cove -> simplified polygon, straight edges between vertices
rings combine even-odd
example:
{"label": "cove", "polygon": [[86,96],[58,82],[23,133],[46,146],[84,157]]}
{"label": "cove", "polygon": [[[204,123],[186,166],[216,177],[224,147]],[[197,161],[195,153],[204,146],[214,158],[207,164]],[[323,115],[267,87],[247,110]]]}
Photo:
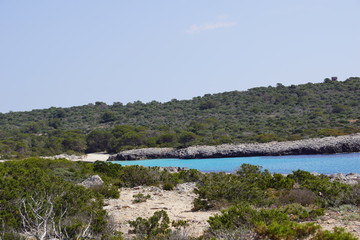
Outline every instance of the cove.
{"label": "cove", "polygon": [[344,154],[311,155],[268,156],[254,157],[221,158],[195,159],[155,159],[147,160],[125,161],[111,161],[114,163],[124,165],[132,165],[153,166],[166,167],[170,166],[181,167],[187,167],[191,169],[196,169],[203,172],[234,172],[241,164],[245,163],[262,166],[264,170],[267,169],[272,173],[281,173],[286,174],[299,169],[311,172],[316,172],[325,174],[340,173],[356,173],[360,174],[360,153],[348,153]]}

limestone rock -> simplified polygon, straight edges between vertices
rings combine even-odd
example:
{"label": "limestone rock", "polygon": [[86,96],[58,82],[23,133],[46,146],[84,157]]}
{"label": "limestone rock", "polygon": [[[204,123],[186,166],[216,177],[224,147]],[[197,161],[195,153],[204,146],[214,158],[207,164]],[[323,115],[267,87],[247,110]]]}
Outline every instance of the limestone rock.
{"label": "limestone rock", "polygon": [[88,178],[81,183],[79,184],[87,188],[99,187],[103,186],[104,183],[100,176],[96,175],[92,176]]}
{"label": "limestone rock", "polygon": [[207,158],[237,157],[260,156],[298,155],[305,154],[326,154],[352,152],[360,152],[360,134],[354,134],[350,135],[334,137],[317,138],[294,141],[261,143],[233,144],[226,144],[214,146],[193,146],[181,149],[171,148],[153,148],[137,149],[124,151],[110,157],[108,161],[125,160],[158,159],[161,158],[178,158],[182,159]]}
{"label": "limestone rock", "polygon": [[334,174],[330,174],[329,176],[332,181],[336,180],[337,181],[351,185],[357,185],[355,184],[360,183],[360,174],[353,173],[349,173],[345,175],[346,174],[341,173],[338,173]]}

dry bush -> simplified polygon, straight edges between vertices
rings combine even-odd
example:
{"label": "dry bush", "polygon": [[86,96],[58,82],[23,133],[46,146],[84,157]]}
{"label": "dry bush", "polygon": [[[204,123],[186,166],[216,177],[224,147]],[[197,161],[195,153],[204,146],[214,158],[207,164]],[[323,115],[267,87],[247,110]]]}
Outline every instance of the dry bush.
{"label": "dry bush", "polygon": [[285,191],[280,195],[279,200],[280,203],[283,204],[298,203],[302,205],[302,206],[306,206],[311,205],[315,203],[317,197],[315,193],[308,189],[292,189],[288,191]]}
{"label": "dry bush", "polygon": [[209,233],[205,234],[205,237],[210,237],[208,238],[213,239],[212,237],[215,237],[216,239],[223,240],[252,240],[256,239],[255,236],[255,234],[253,232],[246,228],[238,228],[236,229],[224,229],[208,232]]}

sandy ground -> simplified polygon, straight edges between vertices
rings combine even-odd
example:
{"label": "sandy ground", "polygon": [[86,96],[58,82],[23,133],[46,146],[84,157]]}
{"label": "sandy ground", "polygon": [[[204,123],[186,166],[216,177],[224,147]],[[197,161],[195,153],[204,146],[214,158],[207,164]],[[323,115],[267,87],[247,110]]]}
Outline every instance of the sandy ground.
{"label": "sandy ground", "polygon": [[[107,210],[110,216],[114,219],[115,223],[119,230],[127,235],[128,231],[131,229],[128,223],[129,220],[134,220],[139,217],[148,218],[152,216],[155,211],[166,210],[169,216],[170,221],[187,220],[189,225],[186,229],[187,233],[192,236],[200,236],[208,226],[207,219],[219,211],[197,212],[191,212],[193,198],[197,197],[193,192],[195,185],[194,183],[186,183],[184,184],[179,184],[174,191],[165,191],[157,187],[147,187],[125,188],[121,189],[121,194],[120,199],[115,199],[107,200],[105,209]],[[134,199],[133,195],[140,193],[146,195],[148,194],[152,197],[145,202],[139,203],[131,203]]]}
{"label": "sandy ground", "polygon": [[[132,237],[127,233],[131,228],[127,221],[134,220],[139,217],[148,218],[152,216],[155,211],[163,210],[167,211],[171,221],[183,220],[187,220],[189,225],[186,229],[186,233],[191,236],[200,236],[208,227],[207,219],[220,211],[198,212],[191,212],[192,203],[196,195],[193,191],[195,187],[195,183],[187,183],[183,184],[179,184],[174,191],[165,191],[157,187],[146,187],[124,188],[121,189],[120,199],[114,199],[106,200],[105,207],[110,216],[114,221],[115,225],[120,231],[124,233],[127,238]],[[331,230],[335,227],[342,227],[353,234],[360,239],[360,209],[355,207],[327,211],[325,215],[315,222],[327,230]],[[152,197],[145,202],[139,203],[133,203],[134,198],[133,196],[140,193],[146,195],[148,194]]]}
{"label": "sandy ground", "polygon": [[360,208],[358,207],[357,207],[344,206],[339,208],[326,211],[325,215],[319,218],[319,219],[316,223],[321,225],[324,229],[328,230],[332,230],[335,227],[340,227],[345,228],[348,232],[353,233],[359,240],[360,238]]}

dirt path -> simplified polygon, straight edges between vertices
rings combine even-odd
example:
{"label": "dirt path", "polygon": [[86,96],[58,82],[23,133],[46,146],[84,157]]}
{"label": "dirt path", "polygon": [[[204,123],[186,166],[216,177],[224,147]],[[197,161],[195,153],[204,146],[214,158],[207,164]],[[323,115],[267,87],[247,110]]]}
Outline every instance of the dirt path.
{"label": "dirt path", "polygon": [[[105,209],[107,210],[109,214],[114,220],[120,231],[127,234],[130,228],[128,221],[130,220],[134,220],[138,217],[147,218],[151,217],[155,211],[166,210],[171,221],[183,220],[187,220],[189,224],[187,228],[188,234],[192,236],[200,236],[208,226],[207,219],[219,211],[199,212],[191,212],[193,198],[197,197],[193,192],[195,185],[194,183],[186,183],[184,184],[180,184],[172,191],[165,191],[157,187],[147,187],[125,188],[121,189],[121,194],[120,199],[115,199],[107,200]],[[140,193],[145,195],[149,194],[152,197],[145,202],[139,203],[131,203],[134,199],[133,195]]]}

